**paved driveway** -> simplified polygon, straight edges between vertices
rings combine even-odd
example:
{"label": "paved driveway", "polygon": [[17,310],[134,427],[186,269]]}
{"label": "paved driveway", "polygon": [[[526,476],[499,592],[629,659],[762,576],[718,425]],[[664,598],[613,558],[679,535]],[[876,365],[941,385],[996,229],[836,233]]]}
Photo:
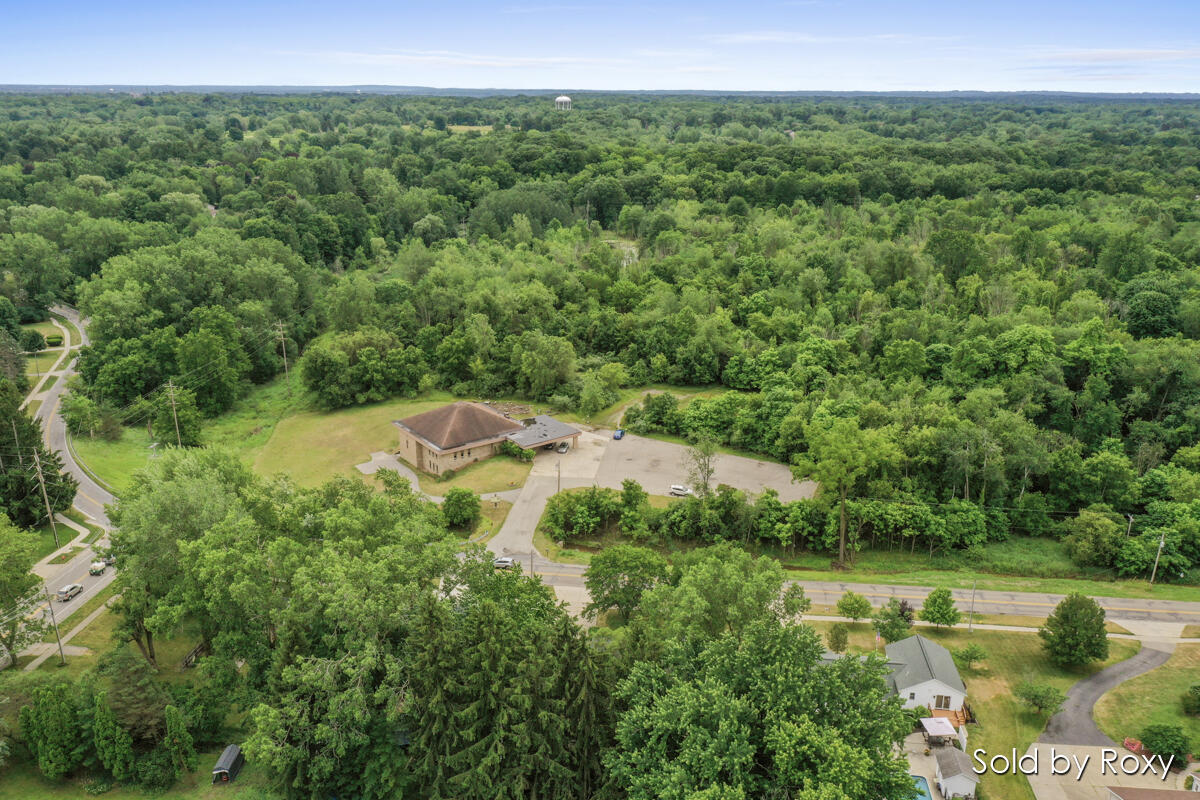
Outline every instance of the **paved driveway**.
{"label": "paved driveway", "polygon": [[1117,663],[1078,682],[1069,690],[1067,700],[1062,709],[1050,721],[1038,741],[1043,743],[1105,747],[1116,747],[1115,743],[1098,729],[1092,717],[1093,707],[1103,694],[1125,681],[1149,671],[1165,663],[1170,657],[1175,645],[1151,641],[1143,643],[1142,649],[1132,657]]}

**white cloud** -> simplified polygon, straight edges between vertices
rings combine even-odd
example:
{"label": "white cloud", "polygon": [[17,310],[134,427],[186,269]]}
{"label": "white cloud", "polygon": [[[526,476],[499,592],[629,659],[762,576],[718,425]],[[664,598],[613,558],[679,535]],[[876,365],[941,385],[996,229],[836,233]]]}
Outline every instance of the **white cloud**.
{"label": "white cloud", "polygon": [[786,30],[766,30],[709,35],[707,38],[711,41],[721,44],[821,44],[892,41],[948,41],[952,37],[932,37],[898,33],[867,34],[859,35],[826,35]]}
{"label": "white cloud", "polygon": [[475,54],[444,50],[400,50],[385,52],[323,51],[308,53],[288,53],[284,54],[319,58],[340,63],[379,66],[411,65],[415,64],[460,67],[502,68],[557,67],[571,66],[610,67],[627,66],[630,62],[626,59],[573,56],[524,56]]}
{"label": "white cloud", "polygon": [[1149,49],[1082,49],[1048,53],[1042,56],[1048,60],[1069,62],[1096,63],[1200,60],[1200,49],[1185,49],[1151,48]]}

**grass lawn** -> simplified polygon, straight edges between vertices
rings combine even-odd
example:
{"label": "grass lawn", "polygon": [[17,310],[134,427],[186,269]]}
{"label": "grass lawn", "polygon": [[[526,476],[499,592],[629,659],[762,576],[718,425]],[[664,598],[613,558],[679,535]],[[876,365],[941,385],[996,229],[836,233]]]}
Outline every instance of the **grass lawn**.
{"label": "grass lawn", "polygon": [[147,465],[154,450],[150,449],[151,440],[143,426],[124,428],[121,438],[112,443],[98,437],[92,438],[84,436],[71,438],[71,445],[78,459],[87,471],[100,482],[108,485],[118,496],[131,486],[133,473]]}
{"label": "grass lawn", "polygon": [[457,471],[452,478],[443,480],[414,469],[418,476],[420,489],[427,494],[435,496],[443,496],[452,488],[467,488],[479,494],[507,491],[520,488],[526,480],[532,467],[532,462],[521,462],[514,458],[502,455],[496,455],[481,461],[473,463]]}
{"label": "grass lawn", "polygon": [[[264,800],[278,796],[267,791],[268,783],[265,775],[253,763],[247,762],[235,782],[225,785],[211,785],[211,769],[220,754],[219,750],[198,753],[198,766],[196,772],[187,775],[174,787],[166,792],[150,794],[137,787],[117,787],[101,795],[108,800],[145,800],[148,796],[168,800],[238,800]],[[83,780],[49,781],[42,777],[34,765],[25,762],[15,764],[0,774],[0,800],[68,800],[87,796]]]}
{"label": "grass lawn", "polygon": [[248,454],[256,471],[267,475],[286,472],[301,486],[316,486],[336,475],[360,476],[354,465],[370,460],[370,452],[395,449],[398,436],[391,421],[436,408],[454,400],[449,394],[437,393],[418,400],[397,400],[328,412],[310,410],[290,415],[276,422],[270,436],[261,448]]}
{"label": "grass lawn", "polygon": [[67,563],[75,557],[78,553],[84,549],[84,546],[77,545],[60,554],[49,562],[53,564],[63,564]]}
{"label": "grass lawn", "polygon": [[[43,663],[40,670],[66,670],[68,675],[75,676],[95,666],[101,657],[114,648],[113,632],[119,620],[119,616],[110,610],[106,610],[66,644],[88,648],[91,652],[86,655],[67,656],[67,667],[60,667],[57,655]],[[189,620],[182,625],[178,633],[170,638],[156,638],[154,643],[160,678],[168,683],[182,683],[190,681],[195,672],[179,668],[183,659],[200,640],[199,632],[195,623]],[[60,632],[65,634],[84,618],[77,613],[64,622],[60,623]],[[126,641],[118,645],[142,656],[132,642]]]}
{"label": "grass lawn", "polygon": [[58,375],[51,375],[43,382],[40,391],[43,392],[50,390],[58,380]]}
{"label": "grass lawn", "polygon": [[38,399],[30,402],[26,407],[25,412],[32,417],[36,417],[37,414],[42,404],[42,400]]}
{"label": "grass lawn", "polygon": [[20,326],[22,330],[35,330],[42,334],[44,337],[55,334],[61,335],[61,331],[50,321],[24,324]]}
{"label": "grass lawn", "polygon": [[56,544],[51,526],[47,525],[29,531],[30,535],[36,537],[35,552],[35,561],[39,561],[75,538],[77,532],[67,526],[58,524],[58,543]]}
{"label": "grass lawn", "polygon": [[[962,676],[967,687],[968,701],[977,715],[978,724],[968,727],[969,749],[980,747],[991,753],[1008,753],[1014,746],[1021,755],[1044,729],[1047,718],[1027,709],[1012,697],[1015,686],[1025,680],[1052,685],[1064,691],[1081,679],[1109,665],[1130,657],[1139,649],[1139,642],[1111,640],[1109,661],[1076,671],[1059,668],[1046,658],[1042,650],[1040,638],[1034,633],[979,631],[969,634],[964,630],[937,630],[921,628],[921,634],[953,650],[970,641],[980,644],[988,653],[988,658],[971,670],[962,670]],[[982,777],[983,796],[1008,800],[1033,800],[1033,794],[1024,775],[996,775],[989,773]],[[874,644],[874,634],[868,622],[849,625],[851,651],[870,651]],[[812,626],[824,635],[832,623],[812,621]]]}
{"label": "grass lawn", "polygon": [[1182,710],[1181,697],[1190,686],[1200,683],[1200,644],[1183,644],[1178,646],[1167,663],[1149,672],[1125,682],[1103,696],[1095,708],[1095,721],[1103,732],[1119,743],[1127,736],[1137,737],[1143,728],[1151,724],[1181,725],[1192,744],[1192,753],[1200,753],[1200,717],[1185,715]]}
{"label": "grass lawn", "polygon": [[1182,634],[1183,638],[1200,638],[1200,624],[1189,624],[1184,627]]}
{"label": "grass lawn", "polygon": [[43,352],[34,355],[26,356],[26,374],[35,382],[39,374],[43,374],[51,369],[62,354],[62,350],[53,350],[55,351]]}
{"label": "grass lawn", "polygon": [[512,503],[504,501],[482,501],[481,506],[481,516],[474,529],[468,537],[465,533],[460,535],[478,543],[485,543],[499,531],[512,507]]}

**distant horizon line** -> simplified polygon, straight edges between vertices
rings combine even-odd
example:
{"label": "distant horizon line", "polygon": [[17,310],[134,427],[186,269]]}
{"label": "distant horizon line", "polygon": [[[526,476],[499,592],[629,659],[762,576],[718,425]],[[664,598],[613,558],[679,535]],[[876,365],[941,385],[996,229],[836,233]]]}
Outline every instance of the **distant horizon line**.
{"label": "distant horizon line", "polygon": [[0,84],[0,94],[23,94],[77,92],[98,94],[133,91],[171,93],[207,92],[212,93],[267,93],[282,94],[343,93],[393,95],[400,94],[434,96],[536,96],[566,93],[585,95],[656,95],[793,97],[818,96],[943,97],[951,96],[1000,97],[1023,96],[1134,99],[1200,99],[1200,92],[1171,92],[1150,90],[1123,92],[1092,92],[1046,89],[983,90],[974,89],[850,90],[816,89],[773,90],[765,89],[604,89],[556,88],[449,87],[396,84],[207,84],[102,83],[78,84],[59,83],[20,84]]}

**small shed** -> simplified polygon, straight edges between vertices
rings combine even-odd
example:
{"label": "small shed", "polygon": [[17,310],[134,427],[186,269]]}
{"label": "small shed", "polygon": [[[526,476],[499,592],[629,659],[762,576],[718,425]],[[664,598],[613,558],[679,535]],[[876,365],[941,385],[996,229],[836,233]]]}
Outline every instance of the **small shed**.
{"label": "small shed", "polygon": [[953,747],[943,747],[935,750],[936,772],[936,779],[939,790],[946,800],[952,800],[956,798],[974,799],[980,778],[975,772],[970,758],[964,752]]}
{"label": "small shed", "polygon": [[224,749],[213,769],[213,783],[225,783],[234,781],[246,761],[239,745],[231,744]]}

